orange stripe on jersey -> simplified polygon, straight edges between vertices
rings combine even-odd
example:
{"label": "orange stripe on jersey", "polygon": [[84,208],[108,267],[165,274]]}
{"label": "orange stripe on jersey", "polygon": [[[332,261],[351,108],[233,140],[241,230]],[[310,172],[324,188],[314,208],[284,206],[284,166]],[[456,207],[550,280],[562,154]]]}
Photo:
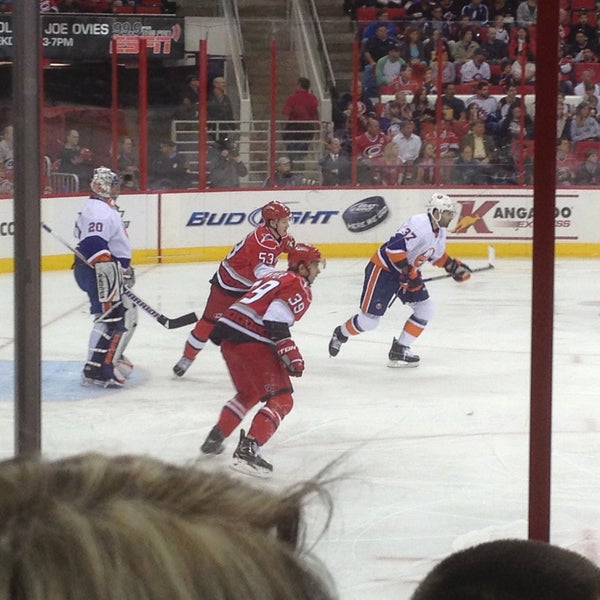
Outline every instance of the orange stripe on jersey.
{"label": "orange stripe on jersey", "polygon": [[395,250],[391,250],[388,248],[386,248],[385,252],[392,263],[400,263],[407,260],[407,255],[406,251],[399,249]]}
{"label": "orange stripe on jersey", "polygon": [[382,259],[379,253],[379,251],[372,256],[371,261],[372,263],[378,267],[383,269],[388,270],[388,268],[384,261]]}
{"label": "orange stripe on jersey", "polygon": [[404,326],[404,331],[413,336],[417,337],[421,334],[425,327],[409,319]]}
{"label": "orange stripe on jersey", "polygon": [[360,307],[363,311],[367,312],[367,310],[372,299],[374,289],[382,269],[379,265],[375,265],[365,286],[364,297]]}
{"label": "orange stripe on jersey", "polygon": [[436,260],[433,264],[438,267],[444,267],[445,263],[449,259],[449,255],[445,252],[444,253],[440,258]]}

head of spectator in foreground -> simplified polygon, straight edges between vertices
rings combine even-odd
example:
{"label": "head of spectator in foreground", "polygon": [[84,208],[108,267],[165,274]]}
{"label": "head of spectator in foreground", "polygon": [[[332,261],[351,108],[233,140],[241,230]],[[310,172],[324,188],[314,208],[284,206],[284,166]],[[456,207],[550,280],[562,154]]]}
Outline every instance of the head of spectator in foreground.
{"label": "head of spectator in foreground", "polygon": [[430,571],[414,593],[410,600],[598,600],[600,596],[600,569],[581,555],[553,545],[531,540],[510,540],[488,542],[455,553],[446,558]]}
{"label": "head of spectator in foreground", "polygon": [[34,459],[15,459],[0,463],[0,599],[59,600],[79,598],[89,600],[200,600],[332,599],[327,576],[305,555],[299,543],[302,524],[302,510],[308,495],[324,493],[318,481],[307,482],[285,492],[251,486],[220,471],[210,472],[168,464],[145,456],[105,456],[89,453],[51,462]]}

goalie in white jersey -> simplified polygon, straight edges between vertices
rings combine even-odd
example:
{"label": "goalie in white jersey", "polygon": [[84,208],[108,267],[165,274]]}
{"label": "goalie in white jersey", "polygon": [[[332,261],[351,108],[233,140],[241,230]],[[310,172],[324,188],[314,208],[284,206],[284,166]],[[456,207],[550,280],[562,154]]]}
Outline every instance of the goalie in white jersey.
{"label": "goalie in white jersey", "polygon": [[399,337],[394,339],[388,355],[390,367],[418,367],[420,358],[412,352],[410,346],[423,331],[434,313],[434,306],[421,276],[420,268],[426,261],[443,268],[457,281],[462,282],[470,277],[471,269],[458,259],[449,257],[446,251],[446,229],[456,214],[456,205],[446,194],[434,193],[427,204],[427,212],[411,216],[386,243],[379,248],[366,267],[363,288],[360,301],[360,311],[334,330],[329,346],[329,355],[336,357],[342,345],[352,336],[375,329],[395,296],[412,309],[412,313],[405,323]]}
{"label": "goalie in white jersey", "polygon": [[79,241],[76,249],[87,259],[86,263],[76,257],[74,271],[76,282],[88,295],[90,302],[90,311],[94,317],[94,326],[89,339],[88,354],[82,377],[85,384],[93,384],[105,387],[121,387],[134,366],[122,353],[132,336],[137,323],[137,308],[123,293],[123,286],[131,287],[134,282],[134,274],[131,265],[131,246],[122,220],[115,203],[120,191],[118,176],[105,166],[95,169],[91,184],[91,193],[76,221],[75,234]]}

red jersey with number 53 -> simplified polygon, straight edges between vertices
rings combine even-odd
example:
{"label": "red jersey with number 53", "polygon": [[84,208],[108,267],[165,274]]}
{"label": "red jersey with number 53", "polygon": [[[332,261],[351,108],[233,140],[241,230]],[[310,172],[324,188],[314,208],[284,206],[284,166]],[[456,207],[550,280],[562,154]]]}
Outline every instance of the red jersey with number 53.
{"label": "red jersey with number 53", "polygon": [[308,309],[312,301],[312,294],[311,289],[306,279],[293,271],[277,271],[255,283],[251,290],[229,307],[219,320],[219,324],[226,326],[230,329],[235,330],[234,335],[226,337],[239,341],[250,340],[272,344],[264,328],[263,320],[275,321],[285,323],[290,326],[301,319]]}
{"label": "red jersey with number 53", "polygon": [[220,262],[216,275],[216,279],[220,287],[235,294],[242,294],[249,290],[255,281],[275,271],[275,267],[279,257],[284,250],[289,239],[288,235],[278,241],[265,225],[260,225],[244,239],[234,246],[225,258]]}

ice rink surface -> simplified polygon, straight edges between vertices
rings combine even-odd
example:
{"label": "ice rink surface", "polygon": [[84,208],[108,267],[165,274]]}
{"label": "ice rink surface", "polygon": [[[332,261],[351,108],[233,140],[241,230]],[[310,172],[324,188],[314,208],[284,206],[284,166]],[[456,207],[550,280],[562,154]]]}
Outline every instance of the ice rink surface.
{"label": "ice rink surface", "polygon": [[[251,479],[254,484],[281,487],[310,476],[342,456],[333,473],[340,478],[332,487],[335,505],[331,527],[319,538],[325,512],[316,503],[311,512],[309,537],[314,552],[331,571],[342,600],[404,600],[435,563],[452,551],[489,539],[527,536],[529,394],[531,299],[531,261],[498,259],[494,270],[476,274],[464,285],[446,279],[428,284],[438,312],[412,349],[422,357],[417,369],[389,369],[386,365],[389,346],[410,312],[397,301],[376,330],[349,341],[336,359],[328,358],[327,343],[334,327],[356,311],[365,259],[331,260],[313,286],[314,302],[304,319],[293,328],[293,335],[306,361],[305,377],[295,380],[295,407],[262,453],[275,466],[272,480]],[[218,349],[208,345],[184,378],[176,381],[170,370],[181,353],[188,329],[166,330],[144,313],[126,355],[137,365],[130,387],[114,391],[82,387],[79,382],[91,321],[83,293],[76,286],[69,271],[43,273],[43,452],[49,459],[88,450],[145,453],[182,464],[197,459],[199,447],[233,389]],[[556,264],[554,362],[552,541],[600,563],[600,261],[562,259]],[[135,293],[169,318],[202,308],[215,263],[138,266]],[[13,456],[13,275],[0,275],[0,459]],[[228,468],[237,431],[221,456],[200,463],[208,469]],[[485,260],[468,260],[472,267],[485,265]],[[428,275],[441,273],[432,267]]]}

